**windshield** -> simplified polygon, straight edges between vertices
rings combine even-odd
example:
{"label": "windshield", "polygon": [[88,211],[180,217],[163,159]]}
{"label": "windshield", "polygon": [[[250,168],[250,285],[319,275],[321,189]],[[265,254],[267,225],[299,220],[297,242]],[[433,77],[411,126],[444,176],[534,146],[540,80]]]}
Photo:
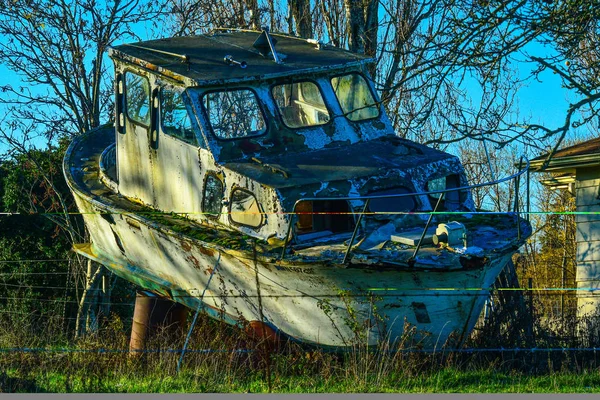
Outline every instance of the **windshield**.
{"label": "windshield", "polygon": [[367,83],[363,77],[355,72],[347,75],[338,76],[331,79],[332,86],[342,109],[347,118],[353,121],[357,121],[369,119],[379,116],[379,111],[369,87]]}
{"label": "windshield", "polygon": [[234,90],[211,92],[204,94],[202,98],[202,103],[213,132],[218,139],[238,139],[262,135],[266,130],[266,126],[265,121],[254,92],[248,89],[242,89],[238,90]]}
{"label": "windshield", "polygon": [[330,116],[318,87],[314,82],[302,82],[300,83],[286,84],[274,86],[272,92],[275,101],[281,116],[285,125],[291,128],[299,128],[325,124],[330,120]]}

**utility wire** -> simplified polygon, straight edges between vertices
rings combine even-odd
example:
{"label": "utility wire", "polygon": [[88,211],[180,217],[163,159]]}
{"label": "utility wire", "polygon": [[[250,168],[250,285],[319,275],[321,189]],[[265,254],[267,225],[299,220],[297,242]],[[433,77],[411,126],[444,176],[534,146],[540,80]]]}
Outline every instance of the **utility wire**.
{"label": "utility wire", "polygon": [[[513,215],[517,214],[522,215],[600,215],[600,211],[528,211],[458,211],[420,211],[390,212],[359,211],[355,212],[232,212],[225,212],[217,214],[231,215],[229,214],[240,215],[354,215],[358,214],[371,215],[453,215]],[[173,211],[169,212],[161,211],[128,211],[124,212],[110,211],[104,211],[102,212],[69,212],[68,215],[122,215],[126,216],[145,215],[171,215],[175,216],[198,215],[216,215],[215,213],[207,212],[177,212]],[[40,212],[30,213],[8,212],[0,212],[0,216],[12,216],[17,215],[22,216],[45,215],[63,215],[66,213],[54,212]]]}

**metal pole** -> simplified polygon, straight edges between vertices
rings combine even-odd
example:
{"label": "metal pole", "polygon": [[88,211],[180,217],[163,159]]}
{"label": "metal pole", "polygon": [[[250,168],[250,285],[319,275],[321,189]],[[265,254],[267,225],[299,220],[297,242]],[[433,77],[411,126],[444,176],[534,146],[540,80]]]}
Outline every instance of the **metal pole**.
{"label": "metal pole", "polygon": [[492,165],[485,139],[482,132],[482,141],[488,164],[489,169],[490,171],[490,175],[493,181],[496,180]]}
{"label": "metal pole", "polygon": [[356,236],[363,216],[366,211],[370,201],[370,199],[367,199],[364,206],[361,214],[360,214],[355,226],[353,233],[351,238],[345,255],[342,263],[345,264],[349,255],[351,251],[352,246]]}
{"label": "metal pole", "polygon": [[408,259],[409,266],[414,266],[416,259],[417,254],[422,244],[422,242],[424,238],[435,213],[445,194],[443,191],[437,201],[434,209],[430,215],[427,222],[413,255]]}
{"label": "metal pole", "polygon": [[285,255],[292,227],[294,222],[294,218],[296,215],[296,208],[298,203],[303,200],[298,200],[294,205],[290,218],[290,221],[288,227],[287,233],[284,241],[284,245],[282,251],[280,259],[280,261],[282,261]]}
{"label": "metal pole", "polygon": [[182,352],[177,364],[177,372],[179,373],[182,361],[184,356],[187,349],[187,346],[193,330],[197,321],[198,315],[201,307],[203,307],[203,298],[208,288],[213,277],[219,266],[221,255],[221,253],[219,253],[215,266],[212,270],[206,285],[201,295],[200,299],[200,303],[196,311],[191,325],[189,330],[183,347]]}
{"label": "metal pole", "polygon": [[270,355],[269,346],[266,339],[266,329],[261,296],[259,276],[258,273],[258,268],[256,248],[256,241],[253,242],[253,256],[255,277],[257,294],[258,298],[258,302],[259,316],[261,324],[263,339],[263,349],[265,352],[265,373],[269,392],[273,391],[272,390],[271,378],[270,365]]}
{"label": "metal pole", "polygon": [[[516,217],[517,225],[517,237],[519,241],[521,237],[520,225],[520,221],[519,216],[520,218],[519,205],[519,201],[520,179],[520,175],[518,175],[515,179],[515,203],[514,210],[517,214],[517,219]],[[519,163],[519,170],[521,170],[523,157],[521,156]]]}
{"label": "metal pole", "polygon": [[530,171],[528,167],[527,171],[526,176],[526,193],[527,197],[526,202],[526,210],[527,212],[526,217],[528,222],[530,219]]}

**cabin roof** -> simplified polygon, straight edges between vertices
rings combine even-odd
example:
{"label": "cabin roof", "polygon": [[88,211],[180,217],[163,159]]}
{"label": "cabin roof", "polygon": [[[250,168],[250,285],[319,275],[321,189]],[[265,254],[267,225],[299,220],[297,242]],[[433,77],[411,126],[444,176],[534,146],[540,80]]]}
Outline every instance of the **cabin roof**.
{"label": "cabin roof", "polygon": [[[371,61],[369,57],[329,46],[319,46],[317,42],[280,34],[270,34],[276,41],[275,50],[284,60],[278,65],[271,56],[263,57],[253,45],[262,33],[257,31],[218,31],[210,34],[154,40],[116,46],[112,47],[109,51],[110,56],[115,59],[124,60],[161,73],[182,81],[191,80],[193,84],[200,85],[264,79],[297,74],[351,68]],[[227,65],[223,59],[228,55],[238,62],[246,61],[248,67],[244,68],[237,65]]]}
{"label": "cabin roof", "polygon": [[[594,166],[600,163],[600,138],[594,138],[594,139],[560,149],[555,152],[550,161],[545,171],[567,172],[577,167],[583,167]],[[544,163],[548,156],[548,152],[535,158],[530,161],[532,171],[540,171]]]}

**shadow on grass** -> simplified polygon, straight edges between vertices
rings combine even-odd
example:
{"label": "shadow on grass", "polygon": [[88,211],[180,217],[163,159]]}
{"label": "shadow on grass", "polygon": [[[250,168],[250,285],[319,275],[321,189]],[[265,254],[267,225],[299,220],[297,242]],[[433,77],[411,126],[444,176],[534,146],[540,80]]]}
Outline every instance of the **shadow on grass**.
{"label": "shadow on grass", "polygon": [[39,386],[34,380],[15,377],[9,376],[5,371],[0,374],[0,393],[45,393],[47,392],[44,388]]}

